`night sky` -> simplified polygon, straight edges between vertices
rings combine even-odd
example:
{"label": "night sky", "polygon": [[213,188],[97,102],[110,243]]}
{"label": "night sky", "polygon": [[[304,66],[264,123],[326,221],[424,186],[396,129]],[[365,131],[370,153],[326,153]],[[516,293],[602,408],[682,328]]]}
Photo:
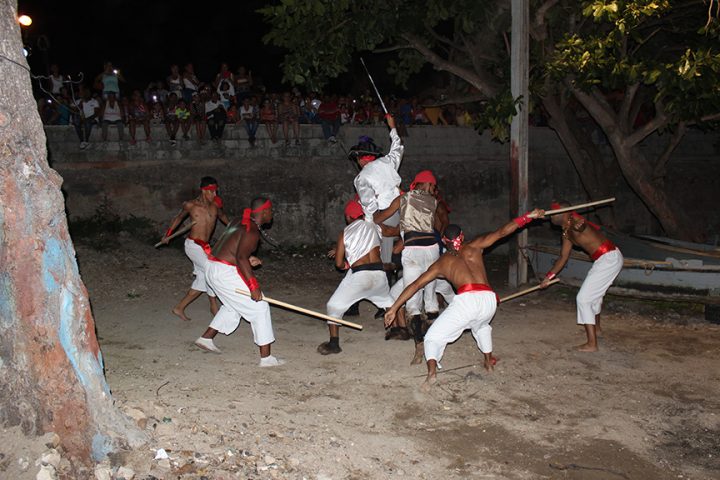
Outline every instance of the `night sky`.
{"label": "night sky", "polygon": [[[228,61],[233,73],[240,64],[253,71],[254,78],[262,77],[264,84],[273,89],[279,88],[282,75],[278,64],[282,61],[283,50],[263,44],[262,38],[268,27],[256,10],[269,2],[256,0],[175,2],[155,0],[85,0],[73,1],[51,0],[19,0],[18,11],[32,16],[33,24],[25,31],[26,41],[34,50],[28,61],[35,74],[46,74],[49,63],[58,63],[63,74],[74,74],[83,71],[88,85],[102,70],[104,60],[109,60],[122,72],[128,82],[123,88],[143,88],[153,79],[165,79],[169,74],[169,64],[176,63],[181,66],[188,62],[194,63],[196,73],[202,81],[212,81],[222,61]],[[37,43],[42,34],[49,40],[49,49],[43,52]]]}

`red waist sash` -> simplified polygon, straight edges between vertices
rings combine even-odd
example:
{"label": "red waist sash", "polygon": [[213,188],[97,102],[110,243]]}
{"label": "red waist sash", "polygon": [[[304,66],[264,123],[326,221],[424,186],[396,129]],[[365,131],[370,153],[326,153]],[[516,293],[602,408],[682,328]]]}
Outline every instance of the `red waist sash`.
{"label": "red waist sash", "polygon": [[471,283],[469,284],[465,284],[460,286],[457,290],[458,295],[469,292],[486,291],[494,293],[496,298],[497,303],[499,303],[499,298],[495,292],[493,291],[491,287],[485,284],[475,284]]}
{"label": "red waist sash", "polygon": [[616,246],[609,240],[605,240],[596,250],[591,256],[592,260],[595,261],[599,258],[606,253],[611,251],[616,250]]}
{"label": "red waist sash", "polygon": [[211,254],[211,248],[208,242],[206,242],[202,240],[190,237],[186,237],[201,247],[208,256]]}
{"label": "red waist sash", "polygon": [[220,259],[208,253],[208,260],[224,264],[235,268],[237,273],[244,283],[249,287],[251,291],[254,289],[251,285],[254,280],[254,284],[257,285],[257,281],[254,277],[249,280],[244,276],[238,267],[234,264],[228,261]]}
{"label": "red waist sash", "polygon": [[209,260],[217,262],[222,263],[229,266],[236,267],[236,265],[228,261],[217,258],[210,254],[208,254],[208,258]]}

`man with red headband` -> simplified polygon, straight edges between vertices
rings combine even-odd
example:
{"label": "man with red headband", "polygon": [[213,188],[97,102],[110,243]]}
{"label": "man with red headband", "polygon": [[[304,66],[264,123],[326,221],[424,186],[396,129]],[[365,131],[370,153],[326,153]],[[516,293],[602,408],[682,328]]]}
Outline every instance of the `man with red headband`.
{"label": "man with red headband", "polygon": [[424,350],[428,373],[422,388],[428,390],[436,381],[436,371],[447,344],[455,341],[467,328],[471,330],[479,348],[484,353],[484,365],[487,371],[492,371],[495,361],[492,355],[491,321],[497,308],[497,297],[488,284],[487,276],[483,260],[483,250],[523,227],[542,214],[542,210],[535,210],[513,220],[494,232],[482,235],[464,244],[464,236],[459,226],[450,224],[446,229],[443,239],[448,251],[416,280],[406,287],[385,315],[385,326],[392,324],[399,309],[420,289],[437,278],[445,278],[456,288],[457,293],[450,304],[432,325],[424,336]]}
{"label": "man with red headband", "polygon": [[229,219],[222,209],[222,200],[217,194],[218,187],[217,179],[207,176],[201,179],[200,188],[200,195],[196,198],[184,203],[181,211],[174,219],[161,242],[165,244],[169,242],[168,238],[188,215],[194,223],[184,244],[185,253],[193,264],[195,278],[190,289],[182,300],[172,309],[172,313],[186,321],[191,319],[185,315],[185,308],[204,292],[208,294],[211,312],[214,316],[218,310],[218,305],[213,291],[207,287],[205,276],[205,267],[210,247],[208,243],[213,233],[218,218],[227,226]]}
{"label": "man with red headband", "polygon": [[[271,223],[273,216],[272,203],[267,198],[257,198],[252,201],[251,208],[246,208],[241,219],[233,219],[210,253],[206,269],[207,280],[223,304],[204,334],[195,341],[195,345],[210,352],[221,353],[213,341],[218,332],[229,335],[236,330],[242,317],[251,325],[255,344],[259,346],[261,367],[279,366],[285,362],[271,355],[271,345],[275,340],[273,332],[269,304],[265,301],[258,281],[251,270],[262,262],[251,254],[257,249],[260,238],[260,228]],[[250,297],[236,292],[237,288],[250,293]]]}
{"label": "man with red headband", "polygon": [[[372,222],[376,211],[388,208],[391,203],[400,193],[399,188],[401,181],[398,171],[404,152],[404,147],[397,132],[394,118],[387,113],[386,118],[390,131],[391,146],[388,155],[381,156],[378,148],[370,138],[361,136],[359,144],[352,147],[349,156],[359,164],[361,170],[354,180],[354,185],[358,194],[366,220]],[[381,247],[381,258],[383,263],[391,263],[394,237],[383,237]],[[388,226],[395,227],[399,222],[399,215],[393,215],[383,222]]]}
{"label": "man with red headband", "polygon": [[[346,227],[339,235],[336,246],[328,255],[335,258],[336,268],[348,271],[336,290],[327,303],[327,314],[340,319],[352,305],[364,299],[368,300],[380,308],[387,308],[392,304],[387,279],[380,256],[380,236],[374,223],[366,221],[362,218],[364,213],[360,204],[354,198],[346,204],[345,211]],[[330,340],[318,346],[317,351],[323,355],[338,353],[342,351],[339,344],[339,324],[328,321]]]}
{"label": "man with red headband", "polygon": [[[427,270],[440,256],[437,239],[434,232],[438,202],[434,194],[437,184],[436,178],[430,170],[424,170],[417,174],[410,186],[410,190],[396,198],[388,208],[375,213],[374,218],[376,223],[381,223],[396,212],[400,213],[399,232],[403,242],[403,249],[401,254],[403,270],[402,287],[396,284],[390,294],[396,299],[404,287],[408,286]],[[432,321],[438,317],[439,307],[435,291],[436,282],[432,281],[410,298],[405,307],[409,322],[413,330],[416,346],[416,356],[411,363],[416,364],[422,362],[423,334],[427,327],[421,319],[423,305],[428,320]],[[391,327],[386,339],[396,338],[405,339],[407,331],[406,322],[400,314],[397,326]]]}
{"label": "man with red headband", "polygon": [[[547,274],[541,285],[545,289],[551,280],[564,268],[571,254],[573,245],[578,246],[588,253],[594,262],[583,283],[576,297],[577,311],[577,323],[584,326],[587,339],[586,343],[578,346],[577,350],[584,352],[594,352],[598,351],[597,334],[600,330],[599,317],[603,299],[606,292],[622,269],[624,259],[619,249],[599,231],[599,226],[590,222],[575,212],[567,212],[561,214],[553,215],[549,218],[553,224],[562,228],[562,244],[560,256]],[[556,209],[570,206],[568,202],[561,201],[552,203],[551,208]]]}

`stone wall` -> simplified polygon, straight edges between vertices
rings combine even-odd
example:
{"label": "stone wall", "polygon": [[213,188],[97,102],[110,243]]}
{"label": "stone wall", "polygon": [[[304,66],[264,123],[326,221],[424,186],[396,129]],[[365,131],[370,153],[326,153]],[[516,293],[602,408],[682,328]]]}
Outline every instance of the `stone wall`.
{"label": "stone wall", "polygon": [[[253,197],[263,195],[271,197],[276,205],[276,219],[271,234],[285,244],[317,244],[333,239],[342,226],[342,205],[353,193],[352,181],[357,170],[344,153],[361,134],[369,134],[387,151],[389,141],[386,127],[342,127],[338,144],[331,145],[323,140],[319,126],[301,125],[301,145],[285,147],[283,141],[272,144],[261,126],[256,147],[250,148],[244,129],[235,125],[227,127],[221,143],[178,140],[177,146],[171,147],[163,130],[154,128],[151,143],[140,139],[136,145],[116,141],[116,132],[111,129],[109,142],[101,142],[96,128],[87,149],[82,150],[72,127],[46,127],[52,166],[63,176],[68,212],[71,218],[90,217],[104,201],[118,214],[147,217],[157,222],[160,233],[184,201],[197,195],[200,176],[210,175],[218,178],[228,214],[237,216]],[[428,168],[436,173],[442,190],[452,209],[451,221],[461,224],[470,234],[490,230],[508,219],[508,147],[466,128],[436,126],[432,127],[412,127],[404,141],[406,151],[400,172],[406,188],[417,171]],[[690,214],[717,226],[719,216],[709,199],[719,197],[714,189],[720,179],[717,154],[720,146],[720,136],[691,132],[675,153],[671,162],[671,182]],[[575,171],[555,134],[547,128],[531,128],[530,175],[531,205],[547,206],[553,197],[582,201],[586,199]],[[626,184],[616,185],[618,201],[615,207],[620,229],[641,233],[657,233],[658,224]],[[644,148],[657,152],[661,146],[652,138]]]}

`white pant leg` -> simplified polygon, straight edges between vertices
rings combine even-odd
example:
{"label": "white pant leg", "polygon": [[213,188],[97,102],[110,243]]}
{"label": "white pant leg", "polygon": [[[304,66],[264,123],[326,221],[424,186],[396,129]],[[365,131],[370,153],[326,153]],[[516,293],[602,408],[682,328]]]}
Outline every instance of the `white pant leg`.
{"label": "white pant leg", "polygon": [[209,327],[214,329],[221,333],[229,335],[237,329],[240,323],[241,317],[237,312],[223,304],[218,311],[211,322]]}
{"label": "white pant leg", "polygon": [[456,295],[451,284],[447,280],[441,279],[435,280],[436,284],[435,288],[436,292],[442,295],[447,303],[450,304],[455,296]]}
{"label": "white pant leg", "polygon": [[600,313],[604,296],[606,292],[621,270],[623,265],[623,257],[620,251],[617,249],[606,253],[599,258],[594,262],[583,283],[576,297],[577,309],[577,324],[596,324],[595,316]]}
{"label": "white pant leg", "polygon": [[[389,237],[381,236],[381,259],[383,263],[390,263],[392,259],[392,251],[394,242],[397,237]],[[390,218],[386,219],[383,223],[388,226],[394,227],[398,227],[400,221],[399,212],[395,212]]]}
{"label": "white pant leg", "polygon": [[[362,271],[356,272],[348,271],[336,290],[328,301],[326,307],[327,314],[336,318],[341,318],[349,307],[361,300],[367,299],[380,308],[388,308],[394,303],[390,295],[390,291],[387,281],[387,277],[384,271]],[[330,324],[336,324],[333,322],[327,322]]]}
{"label": "white pant leg", "polygon": [[447,344],[456,341],[466,329],[471,328],[480,349],[485,353],[484,349],[492,349],[489,323],[493,316],[497,306],[494,292],[468,292],[461,295],[457,295],[448,307],[429,328],[424,338],[424,351],[426,359],[440,361],[442,357]]}
{"label": "white pant leg", "polygon": [[[274,342],[275,338],[273,332],[269,305],[266,301],[255,302],[249,297],[235,292],[235,288],[248,291],[248,288],[239,275],[236,268],[219,262],[209,261],[206,267],[206,275],[208,282],[222,302],[224,307],[228,308],[238,316],[243,318],[250,323],[253,333],[255,343],[259,346],[266,345]],[[212,328],[226,334],[232,333],[233,329],[228,331],[235,321],[228,312],[221,309],[212,322],[226,331],[221,330],[211,324]]]}
{"label": "white pant leg", "polygon": [[187,257],[192,261],[194,269],[193,273],[195,277],[191,287],[194,290],[207,293],[210,296],[214,297],[215,295],[212,289],[208,288],[205,276],[205,268],[208,262],[208,258],[203,248],[190,239],[186,239],[184,243],[184,250]]}
{"label": "white pant leg", "polygon": [[[439,253],[437,247],[433,246],[428,248],[424,247],[405,247],[402,253],[403,275],[403,283],[405,288],[417,279],[421,275],[426,272],[432,263],[437,260]],[[419,315],[422,310],[423,299],[427,294],[425,289],[432,290],[434,296],[434,286],[429,284],[414,294],[406,303],[406,308],[408,315]],[[435,299],[435,311],[438,311],[437,302]]]}
{"label": "white pant leg", "polygon": [[404,287],[405,287],[403,278],[400,278],[390,289],[390,295],[393,300],[393,301],[397,300],[404,289]]}

